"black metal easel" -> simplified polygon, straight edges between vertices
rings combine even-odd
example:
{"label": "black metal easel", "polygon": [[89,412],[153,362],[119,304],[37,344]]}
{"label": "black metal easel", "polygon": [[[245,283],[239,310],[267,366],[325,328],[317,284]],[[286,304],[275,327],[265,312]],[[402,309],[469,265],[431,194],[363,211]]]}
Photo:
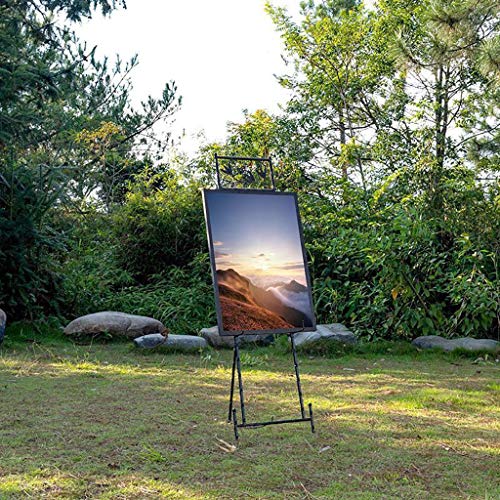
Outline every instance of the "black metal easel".
{"label": "black metal easel", "polygon": [[[315,430],[313,416],[312,403],[308,403],[308,411],[309,415],[307,418],[304,404],[299,371],[299,367],[294,336],[296,332],[298,334],[301,330],[288,333],[291,342],[297,388],[299,400],[301,418],[296,418],[247,423],[246,417],[239,345],[241,335],[245,333],[244,331],[234,337],[232,372],[228,416],[228,423],[232,422],[234,431],[235,439],[239,440],[239,434],[238,429],[243,428],[256,428],[270,425],[294,423],[299,422],[310,422],[311,430],[314,434]],[[265,158],[244,157],[228,156],[219,156],[215,154],[218,189],[222,189],[219,162],[219,160],[240,161],[265,162],[269,164],[272,185],[271,192],[276,190],[274,175],[271,158]],[[233,405],[235,381],[235,375],[236,371],[238,376],[239,397],[241,414],[241,423],[238,423],[237,416],[237,411]]]}

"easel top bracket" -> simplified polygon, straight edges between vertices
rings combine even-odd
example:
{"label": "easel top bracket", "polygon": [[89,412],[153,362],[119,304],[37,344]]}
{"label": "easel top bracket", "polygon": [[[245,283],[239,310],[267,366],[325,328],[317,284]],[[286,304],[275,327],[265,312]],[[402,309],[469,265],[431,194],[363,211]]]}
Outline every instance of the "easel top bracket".
{"label": "easel top bracket", "polygon": [[221,175],[220,160],[225,161],[249,162],[264,163],[268,163],[269,167],[270,176],[272,188],[268,188],[260,189],[263,191],[269,191],[276,192],[276,186],[274,173],[272,161],[271,157],[253,157],[231,156],[219,155],[215,152],[215,159],[217,179],[217,187],[222,190],[227,188],[223,187],[222,182]]}

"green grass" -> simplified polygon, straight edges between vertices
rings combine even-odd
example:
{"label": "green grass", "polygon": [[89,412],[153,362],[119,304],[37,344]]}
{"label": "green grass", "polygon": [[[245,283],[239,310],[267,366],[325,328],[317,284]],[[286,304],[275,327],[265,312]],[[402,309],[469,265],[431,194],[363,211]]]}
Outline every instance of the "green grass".
{"label": "green grass", "polygon": [[[300,356],[305,401],[314,405],[318,433],[312,435],[306,423],[242,431],[239,447],[233,451],[222,442],[234,443],[231,426],[225,421],[231,365],[231,351],[209,351],[191,355],[156,353],[145,354],[124,343],[73,345],[48,328],[38,333],[19,325],[9,331],[9,338],[0,351],[0,498],[165,498],[388,499],[500,498],[498,475],[500,468],[500,364],[490,357],[479,359],[415,351],[389,344],[358,348],[353,352],[328,353],[329,357],[304,351]],[[275,347],[244,351],[243,362],[248,419],[298,417],[292,362],[282,343]]]}

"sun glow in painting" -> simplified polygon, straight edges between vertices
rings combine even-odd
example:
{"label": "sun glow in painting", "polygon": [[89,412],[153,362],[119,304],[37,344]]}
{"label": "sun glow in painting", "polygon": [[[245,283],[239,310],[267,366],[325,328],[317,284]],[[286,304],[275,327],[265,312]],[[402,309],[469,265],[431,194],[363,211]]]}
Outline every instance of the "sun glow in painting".
{"label": "sun glow in painting", "polygon": [[311,330],[315,325],[310,289],[298,215],[296,196],[292,193],[219,190],[214,191],[206,190],[203,194],[218,307],[219,328],[221,333],[254,332],[258,333],[296,331],[300,329]]}

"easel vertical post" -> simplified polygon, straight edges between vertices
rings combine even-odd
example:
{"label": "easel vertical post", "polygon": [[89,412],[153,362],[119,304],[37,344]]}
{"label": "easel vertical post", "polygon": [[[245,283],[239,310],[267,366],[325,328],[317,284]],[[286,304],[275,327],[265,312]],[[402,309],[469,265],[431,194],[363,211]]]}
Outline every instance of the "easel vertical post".
{"label": "easel vertical post", "polygon": [[274,173],[271,157],[270,158],[269,156],[270,177],[271,175],[272,188],[275,192],[276,188]]}
{"label": "easel vertical post", "polygon": [[219,159],[217,153],[215,153],[216,170],[217,182],[217,186],[220,190],[221,188],[221,180],[219,164]]}

